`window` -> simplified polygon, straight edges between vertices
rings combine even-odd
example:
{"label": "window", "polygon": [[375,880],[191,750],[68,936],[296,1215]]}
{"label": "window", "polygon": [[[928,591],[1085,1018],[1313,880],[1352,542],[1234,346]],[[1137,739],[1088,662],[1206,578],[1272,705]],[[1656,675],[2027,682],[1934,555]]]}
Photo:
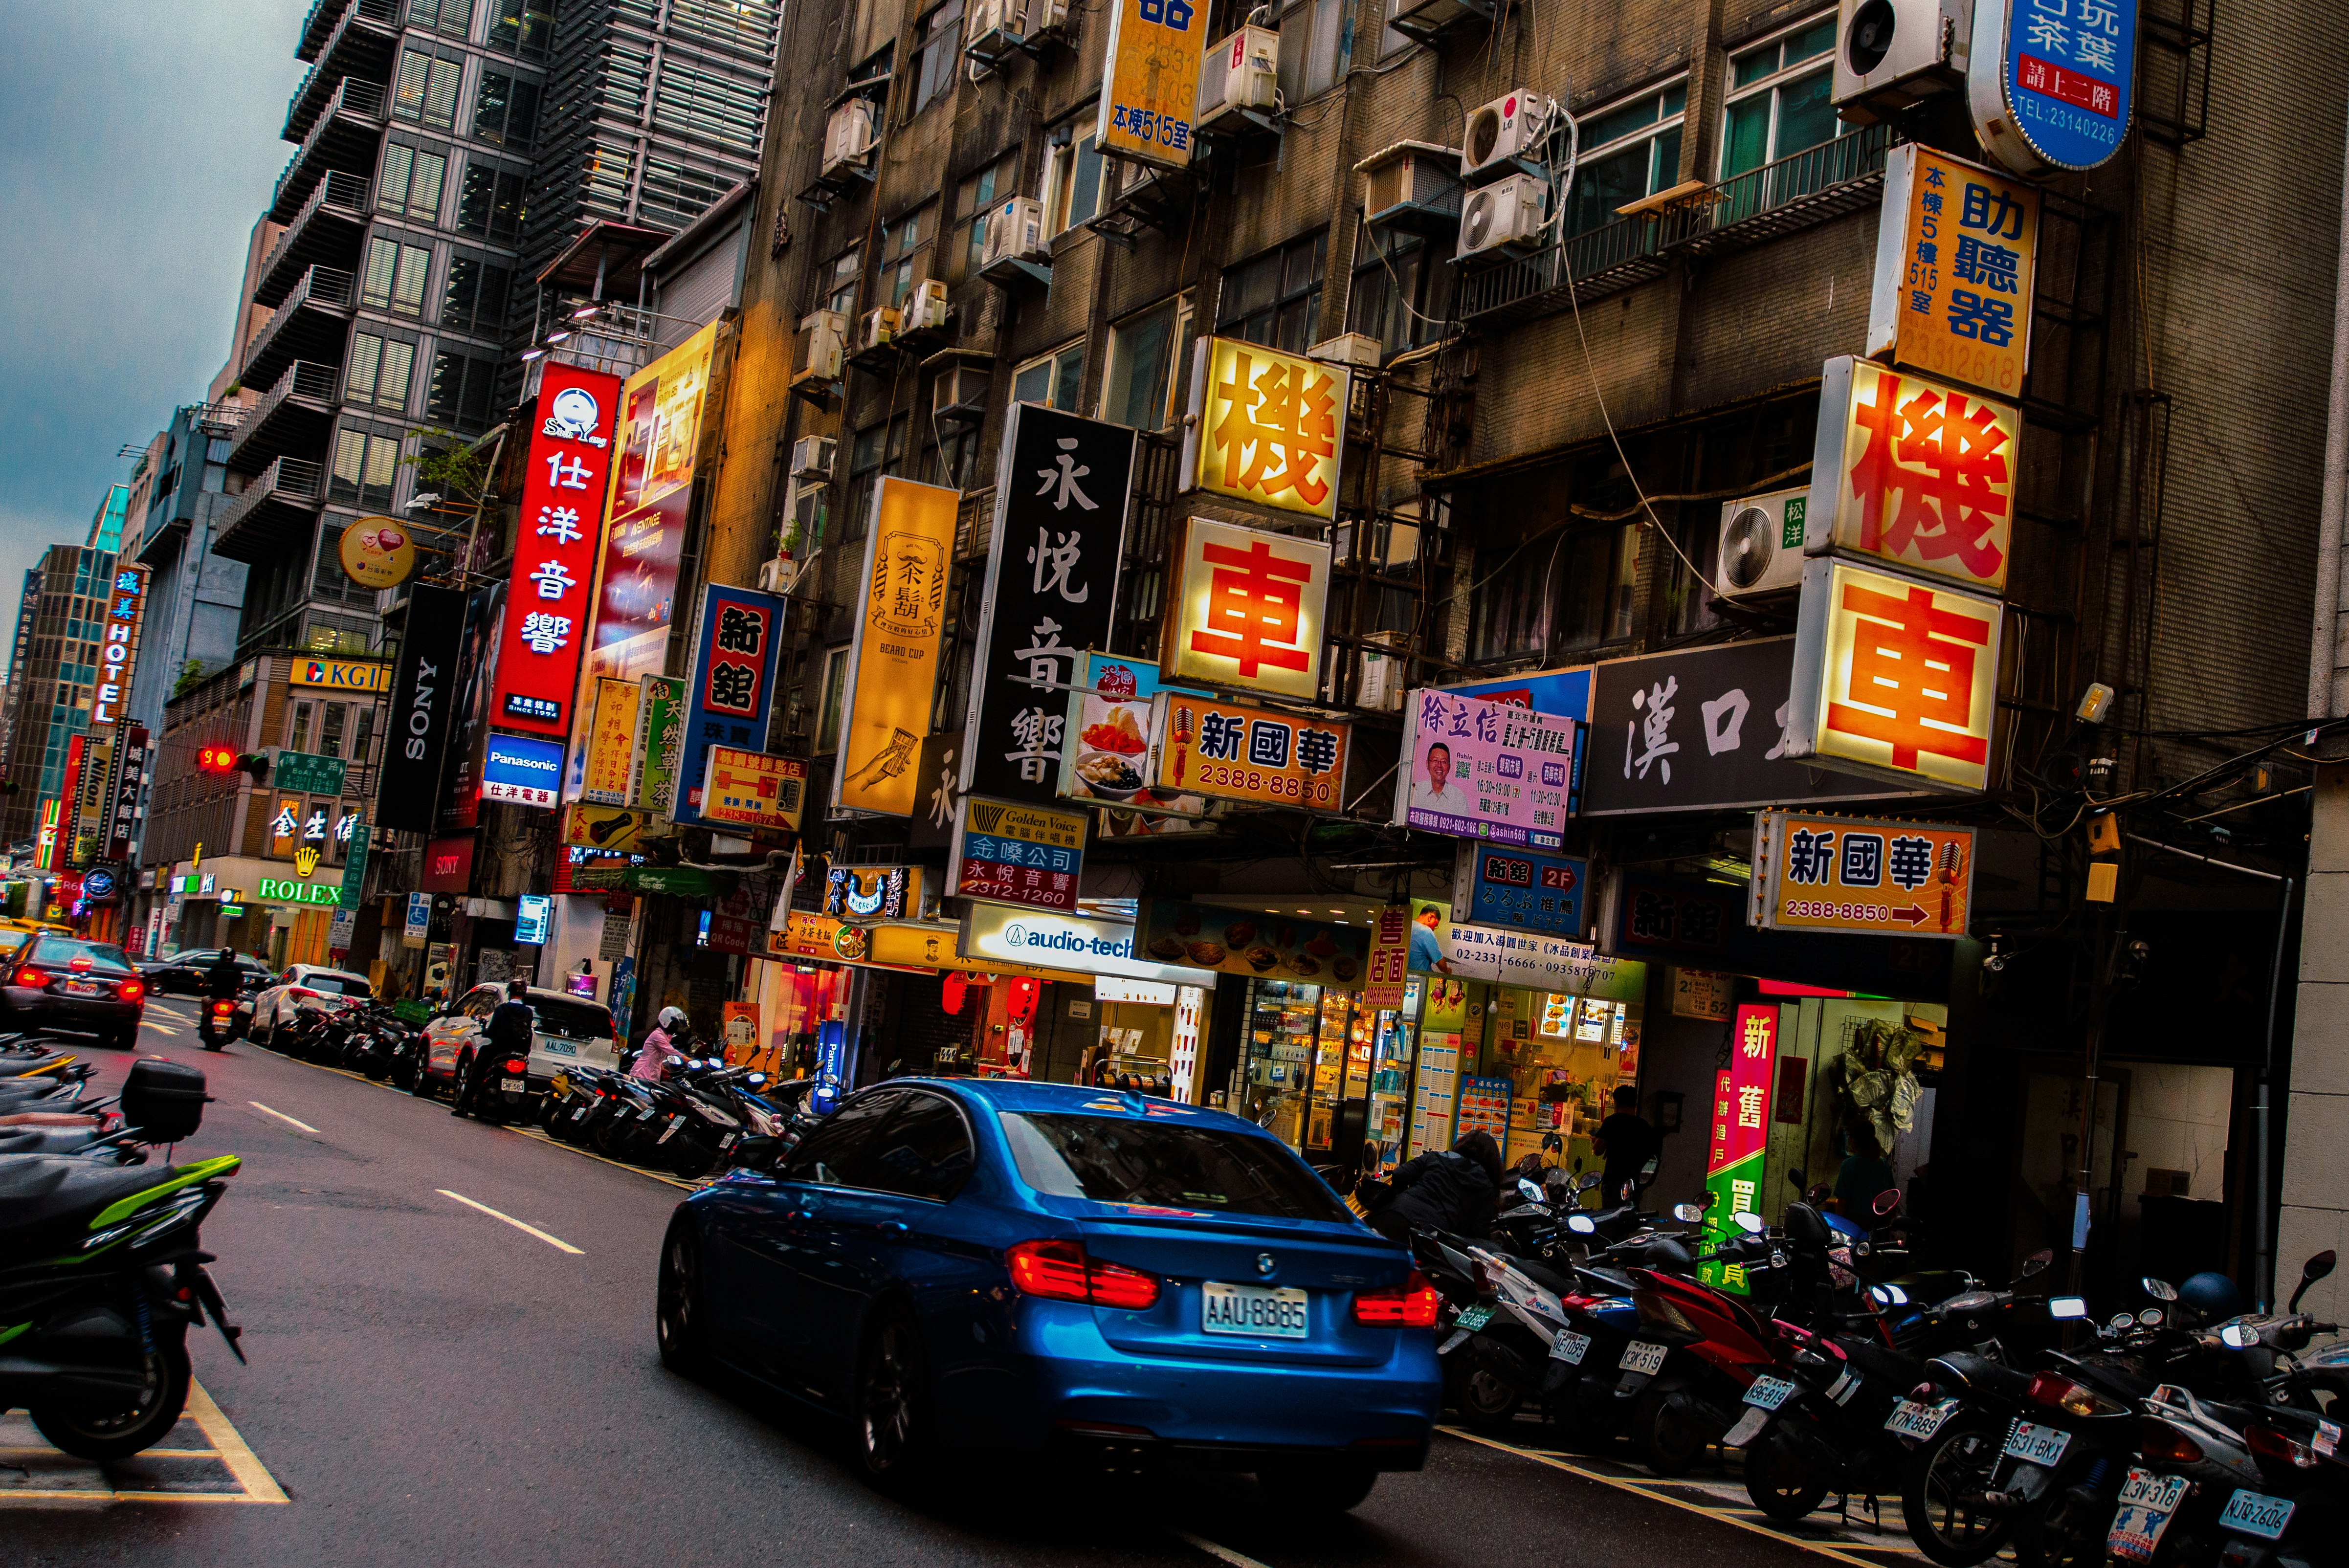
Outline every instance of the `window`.
{"label": "window", "polygon": [[1266,1136],[1171,1122],[1071,1114],[999,1112],[999,1119],[1022,1181],[1039,1194],[1119,1203],[1328,1222],[1339,1219],[1346,1212],[1328,1187],[1283,1146]]}
{"label": "window", "polygon": [[1162,429],[1174,420],[1174,393],[1177,377],[1177,364],[1189,325],[1188,301],[1177,297],[1112,326],[1101,418],[1143,430]]}
{"label": "window", "polygon": [[326,757],[340,759],[343,755],[342,748],[345,730],[347,723],[347,705],[337,703],[321,704],[322,715],[317,752]]}
{"label": "window", "polygon": [[952,88],[959,63],[965,0],[947,0],[921,19],[917,31],[916,63],[916,88],[910,113],[917,114]]}
{"label": "window", "polygon": [[543,55],[548,47],[552,21],[551,0],[533,5],[531,0],[492,0],[492,15],[486,40],[492,48],[510,49],[526,55]]}
{"label": "window", "polygon": [[410,0],[408,17],[409,26],[432,29],[460,39],[464,38],[469,32],[472,9],[472,0]]}
{"label": "window", "polygon": [[923,481],[961,490],[973,470],[973,465],[980,448],[980,428],[968,425],[947,428],[938,431],[939,442],[926,449]]}
{"label": "window", "polygon": [[825,273],[825,307],[837,312],[853,322],[855,315],[862,269],[862,251],[859,247],[849,250],[834,259]]}
{"label": "window", "polygon": [[949,246],[948,256],[958,259],[958,279],[974,273],[983,261],[987,217],[999,200],[1014,192],[1017,178],[1017,153],[1006,155],[986,168],[963,179],[957,185],[954,211],[956,234]]}
{"label": "window", "polygon": [[1026,363],[1014,371],[1013,401],[1040,403],[1066,411],[1075,411],[1083,373],[1084,345],[1081,340],[1054,353]]}
{"label": "window", "polygon": [[1323,229],[1225,272],[1217,311],[1216,333],[1299,354],[1310,346],[1319,315],[1328,232]]}
{"label": "window", "polygon": [[338,431],[329,487],[329,500],[367,508],[389,507],[401,442],[398,435],[346,428]]}
{"label": "window", "polygon": [[407,407],[416,347],[412,342],[357,331],[353,335],[345,394],[347,400],[402,411]]}
{"label": "window", "polygon": [[460,231],[494,240],[512,242],[519,236],[523,213],[524,175],[479,161],[470,161],[465,169],[456,222]]}
{"label": "window", "polygon": [[1762,46],[1732,57],[1730,95],[1725,109],[1721,172],[1725,180],[1832,140],[1841,130],[1830,99],[1836,17],[1830,15]]}
{"label": "window", "polygon": [[941,1202],[951,1201],[968,1178],[973,1164],[973,1146],[962,1112],[955,1104],[936,1093],[908,1092],[898,1097],[898,1106],[874,1143],[867,1184],[877,1190]]}
{"label": "window", "polygon": [[492,336],[500,335],[507,308],[510,276],[509,268],[485,258],[459,254],[450,261],[440,321],[447,328]]}
{"label": "window", "polygon": [[1348,329],[1377,339],[1387,356],[1436,340],[1451,310],[1455,270],[1437,249],[1422,236],[1364,224],[1358,228],[1355,264],[1349,296]]}
{"label": "window", "polygon": [[1279,26],[1281,39],[1278,81],[1284,102],[1293,107],[1335,86],[1339,77],[1345,36],[1346,0],[1288,0],[1282,9]]}
{"label": "window", "polygon": [[401,55],[390,109],[391,117],[442,130],[452,130],[462,67],[461,60],[444,60],[411,48]]}
{"label": "window", "polygon": [[362,284],[361,303],[367,307],[421,318],[431,255],[429,246],[406,245],[394,239],[378,236],[369,241]]}
{"label": "window", "polygon": [[897,220],[885,228],[882,236],[882,271],[880,282],[885,304],[901,308],[911,294],[917,276],[917,259],[915,253],[921,244],[927,211],[926,207]]}
{"label": "window", "polygon": [[884,1090],[853,1097],[810,1132],[788,1158],[780,1174],[784,1181],[859,1188],[874,1186],[873,1167],[879,1150],[878,1136],[905,1097],[900,1091]]}
{"label": "window", "polygon": [[311,748],[311,731],[315,712],[315,705],[308,701],[297,701],[293,704],[289,730],[288,748],[298,753],[308,753]]}
{"label": "window", "polygon": [[443,350],[435,355],[428,393],[427,416],[440,425],[451,428],[471,430],[487,428],[496,373],[495,362],[468,354]]}
{"label": "window", "polygon": [[844,689],[851,648],[842,646],[828,649],[825,655],[818,737],[815,749],[819,754],[836,751],[839,742]]}
{"label": "window", "polygon": [[1651,91],[1603,113],[1585,117],[1579,125],[1580,160],[1565,221],[1566,234],[1579,234],[1616,221],[1616,210],[1677,183],[1686,94],[1685,80]]}
{"label": "window", "polygon": [[429,222],[437,222],[447,162],[445,155],[396,142],[388,142],[385,149],[378,192],[378,206],[383,211],[412,217]]}
{"label": "window", "polygon": [[477,92],[471,134],[477,139],[509,147],[520,151],[528,150],[533,139],[541,90],[535,83],[496,71],[483,70]]}
{"label": "window", "polygon": [[1069,142],[1048,148],[1045,181],[1046,226],[1049,234],[1056,235],[1097,215],[1101,205],[1103,169],[1092,132],[1088,131]]}
{"label": "window", "polygon": [[864,538],[869,522],[877,476],[902,474],[910,417],[902,414],[884,425],[874,425],[856,434],[852,450],[847,519],[840,539],[843,543]]}

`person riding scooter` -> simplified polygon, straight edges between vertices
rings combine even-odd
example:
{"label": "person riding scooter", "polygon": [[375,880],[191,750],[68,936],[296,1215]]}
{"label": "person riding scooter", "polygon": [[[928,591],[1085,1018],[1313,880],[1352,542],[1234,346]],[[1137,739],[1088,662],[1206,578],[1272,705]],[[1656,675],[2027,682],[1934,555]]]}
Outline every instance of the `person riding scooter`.
{"label": "person riding scooter", "polygon": [[202,1043],[209,1048],[215,1047],[228,1016],[216,1004],[226,1000],[232,1007],[240,995],[243,980],[243,967],[233,948],[223,947],[206,972],[205,999],[199,1014],[199,1033]]}
{"label": "person riding scooter", "polygon": [[663,1007],[657,1018],[655,1029],[647,1033],[629,1070],[631,1077],[659,1082],[670,1062],[685,1060],[689,1053],[684,1048],[691,1040],[689,1022],[683,1010],[673,1006]]}
{"label": "person riding scooter", "polygon": [[527,1002],[528,984],[516,978],[507,983],[507,999],[492,1011],[484,1026],[484,1043],[472,1056],[470,1072],[456,1097],[450,1114],[460,1117],[471,1115],[483,1083],[502,1068],[498,1065],[515,1057],[526,1058],[532,1048],[536,1014]]}

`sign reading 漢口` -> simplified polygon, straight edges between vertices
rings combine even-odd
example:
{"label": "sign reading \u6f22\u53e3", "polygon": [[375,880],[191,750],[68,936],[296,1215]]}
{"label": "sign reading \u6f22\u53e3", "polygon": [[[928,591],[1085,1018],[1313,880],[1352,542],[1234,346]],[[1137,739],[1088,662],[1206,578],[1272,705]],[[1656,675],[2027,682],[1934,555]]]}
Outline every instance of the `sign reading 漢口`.
{"label": "sign reading \u6f22\u53e3", "polygon": [[1514,705],[1425,689],[1412,692],[1405,706],[1413,729],[1403,784],[1396,792],[1394,823],[1436,832],[1537,848],[1559,846],[1572,773],[1575,721]]}

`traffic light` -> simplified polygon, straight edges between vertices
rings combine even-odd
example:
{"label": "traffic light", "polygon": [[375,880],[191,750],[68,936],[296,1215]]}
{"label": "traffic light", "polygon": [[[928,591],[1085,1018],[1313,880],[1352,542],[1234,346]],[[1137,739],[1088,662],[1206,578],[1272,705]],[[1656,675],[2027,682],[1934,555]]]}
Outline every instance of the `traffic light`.
{"label": "traffic light", "polygon": [[206,744],[200,748],[198,762],[200,771],[221,777],[237,771],[237,755],[233,748],[226,746]]}

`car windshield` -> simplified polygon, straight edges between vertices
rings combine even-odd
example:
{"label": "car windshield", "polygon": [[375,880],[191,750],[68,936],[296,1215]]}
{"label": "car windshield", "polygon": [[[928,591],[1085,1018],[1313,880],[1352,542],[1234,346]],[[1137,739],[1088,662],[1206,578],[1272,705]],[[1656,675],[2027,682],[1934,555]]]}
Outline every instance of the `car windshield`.
{"label": "car windshield", "polygon": [[536,1027],[540,1032],[576,1039],[610,1039],[614,1033],[610,1013],[604,1006],[563,1001],[543,997],[532,997],[529,1002],[535,1015]]}
{"label": "car windshield", "polygon": [[1261,1138],[1216,1129],[1115,1118],[1008,1111],[999,1114],[1022,1180],[1040,1193],[1103,1202],[1317,1221],[1343,1221],[1348,1213],[1330,1191],[1282,1149]]}
{"label": "car windshield", "polygon": [[315,991],[370,999],[373,994],[369,982],[357,976],[329,972],[314,972],[294,982]]}
{"label": "car windshield", "polygon": [[132,966],[121,949],[113,944],[43,934],[26,954],[26,962],[68,966],[80,963],[130,973]]}

